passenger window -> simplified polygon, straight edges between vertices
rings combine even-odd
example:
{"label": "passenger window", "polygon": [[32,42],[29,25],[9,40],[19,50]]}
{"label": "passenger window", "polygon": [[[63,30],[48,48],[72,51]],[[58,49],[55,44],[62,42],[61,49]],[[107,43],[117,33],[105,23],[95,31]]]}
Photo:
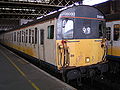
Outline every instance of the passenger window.
{"label": "passenger window", "polygon": [[24,42],[24,31],[22,31],[22,42]]}
{"label": "passenger window", "polygon": [[12,43],[14,40],[14,33],[12,33]]}
{"label": "passenger window", "polygon": [[114,27],[114,41],[118,41],[118,40],[120,36],[120,24],[115,24]]}
{"label": "passenger window", "polygon": [[111,39],[111,27],[107,27],[106,30],[106,37],[109,42]]}
{"label": "passenger window", "polygon": [[34,44],[34,30],[32,30],[32,44]]}
{"label": "passenger window", "polygon": [[25,43],[27,43],[28,39],[28,30],[26,30],[26,36]]}
{"label": "passenger window", "polygon": [[19,35],[19,32],[17,32],[17,42],[19,42],[19,37],[20,39]]}
{"label": "passenger window", "polygon": [[40,44],[43,45],[44,43],[44,30],[40,30]]}
{"label": "passenger window", "polygon": [[31,43],[31,29],[29,29],[29,43]]}
{"label": "passenger window", "polygon": [[35,44],[37,44],[37,28],[35,28]]}
{"label": "passenger window", "polygon": [[9,34],[10,38],[9,37],[10,41],[12,41],[12,37],[11,36],[13,35]]}
{"label": "passenger window", "polygon": [[26,36],[25,31],[24,29],[23,34],[24,35],[23,38],[24,38],[23,41],[25,43]]}
{"label": "passenger window", "polygon": [[16,32],[14,32],[14,41],[16,41]]}
{"label": "passenger window", "polygon": [[9,34],[9,41],[11,41],[11,34]]}
{"label": "passenger window", "polygon": [[54,25],[50,25],[49,27],[48,25],[48,39],[53,39],[54,37]]}
{"label": "passenger window", "polygon": [[11,41],[13,41],[13,34],[11,32]]}
{"label": "passenger window", "polygon": [[19,42],[21,42],[21,36],[22,32],[20,30],[20,35]]}

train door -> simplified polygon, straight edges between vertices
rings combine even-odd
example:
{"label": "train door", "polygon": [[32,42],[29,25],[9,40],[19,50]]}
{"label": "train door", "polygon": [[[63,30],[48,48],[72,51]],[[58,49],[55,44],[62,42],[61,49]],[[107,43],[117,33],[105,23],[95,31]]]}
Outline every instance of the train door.
{"label": "train door", "polygon": [[39,58],[40,60],[44,60],[44,53],[45,55],[44,50],[44,30],[42,29],[40,31],[39,29],[39,34],[38,35],[39,39],[39,43],[38,50],[39,48],[38,54],[39,52]]}
{"label": "train door", "polygon": [[37,46],[38,48],[37,43],[37,37],[36,39],[37,35],[37,28],[32,28],[31,33],[31,46],[33,54],[33,56],[37,58],[38,57],[37,52]]}

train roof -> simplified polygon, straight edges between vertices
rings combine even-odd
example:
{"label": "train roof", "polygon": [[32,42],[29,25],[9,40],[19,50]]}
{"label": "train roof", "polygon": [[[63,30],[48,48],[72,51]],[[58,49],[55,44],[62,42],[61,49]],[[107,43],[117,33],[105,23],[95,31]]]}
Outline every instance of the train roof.
{"label": "train roof", "polygon": [[[92,7],[98,10],[99,11],[105,16],[102,11],[101,11],[95,7],[86,5],[71,5],[67,7],[64,7],[64,8],[57,10],[59,11],[55,11],[46,15],[42,16],[38,19],[35,20],[31,22],[29,22],[26,24],[24,24],[20,26],[18,26],[10,30],[6,31],[7,32],[13,31],[21,28],[28,27],[28,26],[36,24],[41,22],[55,18],[58,18],[61,12],[70,8],[77,7],[79,6],[89,8],[87,7]],[[88,15],[89,15],[89,14],[88,13]]]}

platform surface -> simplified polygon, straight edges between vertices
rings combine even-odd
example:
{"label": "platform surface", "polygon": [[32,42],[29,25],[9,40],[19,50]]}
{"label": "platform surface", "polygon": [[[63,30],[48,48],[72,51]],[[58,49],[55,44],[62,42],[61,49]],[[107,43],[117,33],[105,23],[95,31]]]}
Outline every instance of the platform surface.
{"label": "platform surface", "polygon": [[17,55],[13,53],[4,47],[0,45],[0,90],[76,90],[76,89],[61,81],[54,77],[50,75],[44,71],[38,68],[25,60]]}

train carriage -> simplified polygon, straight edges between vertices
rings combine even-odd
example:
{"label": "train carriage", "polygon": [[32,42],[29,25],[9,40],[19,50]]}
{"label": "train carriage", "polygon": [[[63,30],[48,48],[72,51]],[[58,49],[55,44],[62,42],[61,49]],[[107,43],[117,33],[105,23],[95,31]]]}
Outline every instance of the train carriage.
{"label": "train carriage", "polygon": [[14,49],[30,57],[32,57],[32,61],[36,60],[39,61],[41,66],[49,67],[49,69],[52,68],[52,70],[62,73],[64,79],[70,80],[72,79],[84,77],[92,77],[97,74],[102,74],[102,73],[107,71],[107,66],[105,57],[106,55],[106,44],[104,32],[105,32],[105,22],[104,15],[102,12],[95,8],[90,6],[78,5],[80,6],[74,6],[59,10],[59,11],[49,15],[45,16],[44,16],[38,20],[29,23],[8,31],[0,35],[1,41],[1,43]]}
{"label": "train carriage", "polygon": [[108,42],[107,40],[108,49],[108,53],[107,58],[109,61],[109,69],[110,71],[115,73],[119,71],[120,67],[120,14],[118,13],[114,14],[112,14],[107,17],[106,28],[107,26],[107,38]]}

